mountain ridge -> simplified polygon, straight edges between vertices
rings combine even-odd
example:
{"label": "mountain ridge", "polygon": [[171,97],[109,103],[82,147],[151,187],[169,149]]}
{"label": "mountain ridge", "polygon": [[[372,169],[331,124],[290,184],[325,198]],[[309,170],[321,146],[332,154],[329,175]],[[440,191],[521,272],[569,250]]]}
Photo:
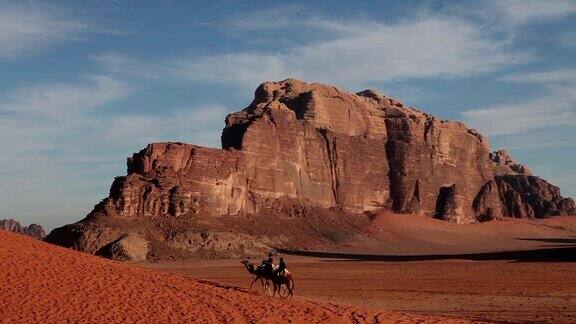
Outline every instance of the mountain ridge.
{"label": "mountain ridge", "polygon": [[[354,235],[369,218],[369,214],[384,209],[402,213],[415,213],[457,223],[475,223],[503,217],[534,218],[576,214],[573,199],[562,197],[558,188],[531,174],[528,168],[515,162],[506,151],[490,152],[488,141],[479,133],[460,122],[443,120],[380,94],[373,90],[351,93],[332,86],[287,79],[283,81],[263,83],[257,88],[253,102],[243,110],[228,115],[222,135],[222,150],[175,142],[154,143],[127,159],[127,176],[116,177],[109,194],[83,221],[51,231],[47,241],[89,252],[108,256],[110,250],[131,234],[130,242],[150,242],[149,258],[162,259],[168,254],[211,256],[229,256],[260,253],[274,246],[292,246],[311,247],[317,242],[335,244],[344,236]],[[280,224],[286,231],[277,230]]]}
{"label": "mountain ridge", "polygon": [[4,229],[14,233],[26,235],[30,236],[34,238],[42,240],[46,236],[46,232],[42,226],[37,224],[31,224],[27,226],[22,226],[21,223],[14,219],[0,219],[0,229]]}

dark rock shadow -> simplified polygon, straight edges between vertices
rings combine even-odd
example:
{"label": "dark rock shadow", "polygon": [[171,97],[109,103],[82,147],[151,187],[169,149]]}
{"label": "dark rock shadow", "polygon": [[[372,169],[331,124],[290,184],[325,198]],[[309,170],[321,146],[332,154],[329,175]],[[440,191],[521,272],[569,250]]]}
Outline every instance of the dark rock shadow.
{"label": "dark rock shadow", "polygon": [[574,238],[516,238],[517,240],[530,241],[542,242],[551,243],[559,243],[572,244],[576,246],[576,237]]}
{"label": "dark rock shadow", "polygon": [[314,251],[295,250],[276,248],[279,253],[294,255],[306,256],[349,261],[371,261],[394,262],[430,261],[443,260],[460,260],[483,261],[502,261],[525,262],[576,262],[576,239],[562,238],[554,238],[546,239],[536,238],[532,239],[528,238],[519,238],[519,240],[529,240],[553,243],[565,243],[553,247],[536,249],[489,252],[454,254],[432,254],[410,255],[388,255],[347,253]]}

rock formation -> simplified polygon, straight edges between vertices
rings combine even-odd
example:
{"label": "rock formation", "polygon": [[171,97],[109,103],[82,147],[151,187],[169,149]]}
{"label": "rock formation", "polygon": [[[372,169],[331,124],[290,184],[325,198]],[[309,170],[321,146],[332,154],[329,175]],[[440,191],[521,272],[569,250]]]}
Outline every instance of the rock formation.
{"label": "rock formation", "polygon": [[142,261],[147,259],[148,248],[148,244],[145,238],[137,235],[133,235],[129,234],[121,238],[117,241],[111,244],[107,252],[110,254],[107,257],[118,260],[129,261]]}
{"label": "rock formation", "polygon": [[576,207],[573,199],[561,197],[559,188],[538,177],[533,176],[530,170],[525,166],[515,162],[505,150],[499,150],[490,154],[490,158],[494,163],[494,172],[502,206],[501,215],[506,217],[525,218],[540,218],[555,215],[576,215]]}
{"label": "rock formation", "polygon": [[490,153],[490,158],[494,164],[494,172],[496,176],[515,175],[520,175],[531,176],[532,174],[528,167],[518,163],[512,159],[509,153],[505,150],[498,150]]}
{"label": "rock formation", "polygon": [[[214,251],[236,254],[264,250],[275,244],[296,244],[291,228],[335,242],[362,221],[362,214],[386,208],[402,213],[417,213],[457,223],[470,223],[508,216],[536,218],[575,213],[573,200],[561,197],[557,188],[531,175],[527,168],[514,162],[504,150],[490,153],[487,139],[459,122],[441,120],[369,89],[355,94],[330,86],[290,79],[278,82],[267,82],[257,88],[253,102],[244,110],[228,115],[222,135],[222,150],[180,143],[153,143],[128,159],[128,175],[116,178],[108,196],[83,221],[57,229],[48,236],[48,241],[90,252],[105,254],[111,243],[129,232],[136,231],[149,239],[154,251],[166,248],[189,252]],[[287,218],[297,218],[301,225],[293,227]],[[284,231],[275,228],[282,223]],[[328,222],[339,223],[327,227]],[[227,244],[217,244],[220,239]]]}
{"label": "rock formation", "polygon": [[2,219],[0,222],[0,229],[4,229],[16,233],[26,235],[42,240],[46,235],[46,233],[42,226],[37,224],[32,224],[28,226],[23,227],[19,222],[13,219]]}

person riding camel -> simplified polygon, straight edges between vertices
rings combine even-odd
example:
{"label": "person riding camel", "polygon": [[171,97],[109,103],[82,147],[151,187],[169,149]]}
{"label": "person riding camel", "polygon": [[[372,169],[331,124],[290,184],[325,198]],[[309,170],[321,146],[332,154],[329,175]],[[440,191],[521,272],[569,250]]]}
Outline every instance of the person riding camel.
{"label": "person riding camel", "polygon": [[269,265],[270,264],[273,265],[273,260],[272,256],[273,256],[272,252],[269,252],[267,261]]}
{"label": "person riding camel", "polygon": [[268,255],[268,259],[266,259],[262,261],[262,265],[264,269],[267,273],[272,274],[273,272],[273,262],[272,253],[271,251]]}
{"label": "person riding camel", "polygon": [[278,268],[275,271],[274,269],[273,275],[279,276],[283,276],[285,275],[285,271],[287,267],[286,268],[286,263],[285,263],[283,258],[281,257],[280,259]]}

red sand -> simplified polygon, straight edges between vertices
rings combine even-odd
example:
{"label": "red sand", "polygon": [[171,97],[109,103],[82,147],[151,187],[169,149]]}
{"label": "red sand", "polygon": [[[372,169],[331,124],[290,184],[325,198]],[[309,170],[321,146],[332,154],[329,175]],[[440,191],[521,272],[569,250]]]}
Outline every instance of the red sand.
{"label": "red sand", "polygon": [[[493,259],[489,257],[475,261],[466,258],[425,260],[415,257],[413,261],[388,261],[352,258],[345,255],[340,259],[284,255],[290,270],[295,275],[298,297],[321,302],[428,315],[455,316],[472,320],[506,322],[539,322],[572,323],[576,322],[576,238],[576,217],[555,217],[543,220],[506,219],[480,224],[455,224],[413,215],[400,215],[389,213],[381,213],[375,217],[366,232],[379,240],[350,241],[339,251],[319,251],[324,252],[350,252],[368,255],[421,255],[434,254],[448,256],[461,254],[512,251],[506,254],[507,259]],[[252,278],[246,271],[242,271],[238,260],[204,261],[166,264],[149,264],[145,266],[227,284],[248,287]],[[564,250],[562,260],[522,260],[521,251],[544,251],[537,254],[541,257],[551,256],[549,249]]]}
{"label": "red sand", "polygon": [[0,298],[0,319],[1,323],[110,322],[147,322],[162,323],[185,322],[304,322],[308,323],[327,322],[352,322],[359,323],[398,322],[462,322],[466,321],[434,316],[411,315],[399,312],[379,312],[357,307],[347,307],[303,301],[281,301],[234,287],[203,282],[180,275],[144,269],[131,265],[111,261],[54,246],[19,235],[0,230],[0,280],[2,287]]}
{"label": "red sand", "polygon": [[490,222],[470,224],[458,224],[417,215],[399,214],[384,211],[377,214],[365,230],[367,234],[376,239],[372,241],[367,240],[343,242],[343,251],[358,253],[399,254],[433,254],[474,253],[500,251],[525,250],[557,246],[557,244],[547,243],[541,240],[553,238],[567,239],[572,240],[576,235],[576,216],[558,216],[547,219],[535,220],[507,218]]}

